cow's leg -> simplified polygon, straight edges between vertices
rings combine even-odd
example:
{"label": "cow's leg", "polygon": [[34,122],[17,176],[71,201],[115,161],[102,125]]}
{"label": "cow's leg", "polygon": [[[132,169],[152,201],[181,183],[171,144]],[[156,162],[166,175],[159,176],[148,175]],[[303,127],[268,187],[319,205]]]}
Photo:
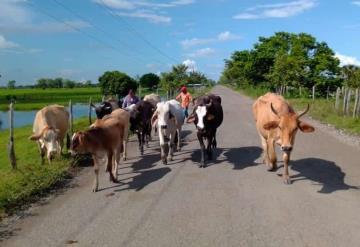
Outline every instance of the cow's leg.
{"label": "cow's leg", "polygon": [[201,133],[197,132],[197,136],[200,144],[201,154],[200,168],[202,167],[206,167],[205,164],[205,147],[203,139],[203,135],[202,137]]}
{"label": "cow's leg", "polygon": [[169,160],[172,161],[173,159],[173,155],[175,147],[175,135],[177,134],[177,130],[175,131],[172,133],[171,133],[170,137],[170,141],[169,156]]}
{"label": "cow's leg", "polygon": [[118,166],[120,165],[121,155],[121,147],[119,147],[116,151],[115,149],[114,159],[115,163],[114,161],[113,174],[113,175],[116,181],[118,177]]}
{"label": "cow's leg", "polygon": [[268,170],[271,171],[275,171],[277,168],[277,159],[275,149],[275,140],[273,138],[268,138],[267,143],[268,150],[267,148],[269,160],[270,161],[268,166]]}
{"label": "cow's leg", "polygon": [[210,135],[207,139],[207,150],[206,148],[207,156],[208,160],[212,160],[212,147],[213,139],[213,135]]}
{"label": "cow's leg", "polygon": [[92,192],[96,192],[98,191],[99,181],[99,167],[98,160],[96,156],[93,156],[94,164],[94,168],[95,178],[93,186]]}
{"label": "cow's leg", "polygon": [[127,158],[127,147],[128,137],[128,133],[129,129],[125,127],[124,129],[123,144],[123,160],[125,161]]}
{"label": "cow's leg", "polygon": [[177,130],[178,139],[177,140],[177,150],[178,152],[181,151],[181,133],[182,129],[180,126]]}
{"label": "cow's leg", "polygon": [[113,175],[113,165],[115,162],[115,156],[113,152],[113,150],[109,151],[108,151],[107,168],[107,172],[109,172],[109,180],[112,182],[116,183],[117,181]]}
{"label": "cow's leg", "polygon": [[283,173],[282,178],[285,184],[291,184],[291,182],[289,174],[289,169],[288,169],[289,167],[290,153],[283,153],[284,168],[284,172]]}
{"label": "cow's leg", "polygon": [[64,145],[64,141],[62,138],[59,142],[60,146],[59,144],[59,151],[58,155],[60,156],[62,153]]}
{"label": "cow's leg", "polygon": [[45,151],[41,146],[41,144],[42,143],[38,142],[38,146],[41,158],[41,163],[43,166],[44,162],[44,157],[46,152]]}
{"label": "cow's leg", "polygon": [[161,155],[161,159],[163,163],[163,164],[167,165],[167,152],[168,146],[164,139],[165,139],[163,133],[162,134],[160,128],[159,131],[159,137],[160,143]]}
{"label": "cow's leg", "polygon": [[142,132],[138,131],[137,133],[139,145],[139,150],[141,155],[143,155],[143,151],[144,153],[143,148],[143,141],[142,143],[143,138],[141,137],[143,137]]}

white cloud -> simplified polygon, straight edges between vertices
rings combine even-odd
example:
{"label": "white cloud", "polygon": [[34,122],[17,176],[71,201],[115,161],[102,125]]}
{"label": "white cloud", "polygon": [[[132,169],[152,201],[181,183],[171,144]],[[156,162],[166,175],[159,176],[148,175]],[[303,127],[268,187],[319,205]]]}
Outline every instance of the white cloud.
{"label": "white cloud", "polygon": [[106,5],[108,7],[115,9],[134,9],[136,7],[134,3],[132,1],[120,0],[94,0],[94,2],[95,2],[102,5]]}
{"label": "white cloud", "polygon": [[284,18],[294,16],[300,14],[305,11],[311,9],[316,6],[316,0],[298,0],[285,3],[272,4],[256,5],[255,7],[249,8],[246,11],[232,17],[235,19],[249,19],[272,18]]}
{"label": "white cloud", "polygon": [[19,47],[19,45],[13,42],[6,40],[4,36],[0,35],[0,49],[10,49]]}
{"label": "white cloud", "polygon": [[205,48],[199,49],[195,51],[192,53],[187,54],[188,56],[192,58],[201,57],[207,57],[215,53],[215,50],[211,48],[207,48],[209,47]]}
{"label": "white cloud", "polygon": [[31,15],[29,11],[24,7],[23,3],[27,1],[24,0],[1,0],[0,17],[0,22],[4,22],[21,23],[27,22],[30,18]]}
{"label": "white cloud", "polygon": [[335,57],[339,59],[340,60],[340,64],[341,66],[348,65],[353,65],[360,66],[360,60],[355,57],[344,55],[337,52],[336,51]]}
{"label": "white cloud", "polygon": [[184,61],[183,62],[182,64],[186,65],[188,69],[187,68],[187,72],[190,72],[197,71],[197,63],[193,60],[188,59]]}
{"label": "white cloud", "polygon": [[120,16],[125,16],[129,17],[146,19],[147,20],[154,23],[170,23],[172,18],[167,16],[155,14],[148,11],[141,10],[137,10],[137,11],[129,13],[127,12],[117,12],[116,14]]}
{"label": "white cloud", "polygon": [[233,34],[228,31],[227,31],[220,33],[218,36],[218,40],[221,41],[237,40],[241,38],[240,36]]}
{"label": "white cloud", "polygon": [[352,4],[359,6],[360,6],[360,1],[353,1]]}
{"label": "white cloud", "polygon": [[212,43],[229,41],[232,40],[237,40],[241,38],[241,37],[228,31],[225,31],[219,34],[218,34],[216,38],[203,38],[205,39],[195,38],[182,40],[180,43],[184,49],[187,49],[193,46],[203,45]]}

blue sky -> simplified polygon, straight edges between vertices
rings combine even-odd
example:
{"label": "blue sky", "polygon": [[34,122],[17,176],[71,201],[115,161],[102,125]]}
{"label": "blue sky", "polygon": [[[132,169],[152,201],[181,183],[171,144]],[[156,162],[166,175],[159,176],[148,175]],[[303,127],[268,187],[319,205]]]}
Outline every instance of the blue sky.
{"label": "blue sky", "polygon": [[229,57],[233,50],[250,49],[260,36],[269,36],[278,31],[310,33],[320,41],[325,41],[337,54],[343,64],[355,64],[360,66],[360,1],[344,0],[280,0],[273,1],[257,0],[169,0],[163,1],[147,0],[0,0],[0,81],[0,85],[6,85],[7,81],[13,79],[19,84],[33,84],[38,78],[59,76],[79,80],[96,80],[105,70],[119,70],[134,76],[150,72],[157,73],[169,70],[173,64],[184,62],[191,67],[204,73],[214,79],[218,79],[223,67],[223,60]]}

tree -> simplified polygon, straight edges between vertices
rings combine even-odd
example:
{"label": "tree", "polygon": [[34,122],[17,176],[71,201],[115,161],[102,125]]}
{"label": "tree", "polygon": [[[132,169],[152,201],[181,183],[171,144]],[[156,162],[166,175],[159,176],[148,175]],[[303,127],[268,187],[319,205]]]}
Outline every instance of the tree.
{"label": "tree", "polygon": [[139,80],[141,87],[148,88],[156,88],[160,82],[160,77],[157,75],[153,73],[149,73],[142,75]]}
{"label": "tree", "polygon": [[135,80],[126,74],[118,71],[108,71],[103,74],[103,75],[99,77],[99,85],[103,94],[106,95],[114,95],[125,96],[128,92],[131,89],[136,90],[137,88],[137,84]]}
{"label": "tree", "polygon": [[74,88],[76,86],[76,82],[68,79],[66,79],[65,81],[64,79],[64,84],[63,84],[65,88]]}
{"label": "tree", "polygon": [[7,87],[10,89],[14,89],[16,85],[16,81],[15,80],[12,80],[8,81]]}
{"label": "tree", "polygon": [[45,78],[41,78],[37,80],[37,87],[44,89],[48,87],[47,83],[47,79]]}

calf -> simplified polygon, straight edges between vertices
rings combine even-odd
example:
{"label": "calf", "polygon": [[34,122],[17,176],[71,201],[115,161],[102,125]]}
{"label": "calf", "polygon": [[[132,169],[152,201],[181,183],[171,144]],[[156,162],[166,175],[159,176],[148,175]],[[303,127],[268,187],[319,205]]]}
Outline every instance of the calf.
{"label": "calf", "polygon": [[200,144],[201,150],[201,158],[200,167],[206,167],[205,160],[205,150],[204,139],[207,139],[207,145],[206,152],[208,160],[212,160],[212,148],[216,148],[217,144],[216,137],[216,133],[217,129],[221,124],[223,120],[223,112],[221,104],[221,97],[211,94],[199,97],[193,102],[195,105],[193,112],[186,121],[189,123],[194,122],[197,129],[197,136]]}
{"label": "calf", "polygon": [[73,155],[77,154],[90,153],[94,161],[94,165],[95,179],[92,191],[94,192],[98,191],[99,183],[99,166],[105,155],[107,160],[106,172],[109,172],[111,182],[117,183],[117,174],[118,166],[120,163],[120,156],[123,148],[124,130],[124,124],[116,117],[110,116],[105,118],[101,121],[96,123],[96,125],[85,131],[75,133],[72,138],[71,147],[71,151]]}
{"label": "calf", "polygon": [[180,151],[180,143],[181,131],[185,116],[184,117],[183,111],[179,103],[175,100],[169,100],[171,101],[161,102],[157,104],[157,108],[155,112],[152,117],[151,122],[152,126],[158,125],[158,131],[161,150],[161,159],[164,164],[167,164],[169,155],[169,160],[173,160],[173,154],[175,147],[175,138],[177,134],[177,150]]}
{"label": "calf", "polygon": [[291,183],[288,169],[291,152],[293,149],[296,134],[298,129],[305,133],[314,132],[314,127],[300,120],[300,117],[307,113],[309,109],[309,104],[305,110],[297,115],[293,109],[284,99],[282,96],[272,93],[267,93],[256,100],[253,105],[253,113],[256,123],[256,127],[262,143],[264,159],[269,171],[275,170],[277,169],[275,148],[274,145],[276,143],[281,146],[281,150],[283,151],[284,169],[282,177],[285,184],[289,184]]}
{"label": "calf", "polygon": [[33,141],[37,141],[39,149],[41,156],[41,161],[43,164],[45,153],[47,157],[50,164],[55,155],[56,154],[61,154],[63,148],[65,135],[67,135],[67,145],[69,149],[69,137],[67,133],[69,126],[69,114],[63,106],[57,105],[51,105],[43,108],[37,112],[34,120],[33,127],[33,135],[28,138]]}
{"label": "calf", "polygon": [[123,160],[125,161],[127,158],[127,146],[129,129],[130,121],[130,113],[127,111],[123,109],[116,109],[109,114],[110,115],[105,115],[102,119],[98,119],[89,127],[96,127],[100,125],[105,120],[110,117],[114,117],[118,119],[123,125],[123,134],[124,132],[123,141]]}
{"label": "calf", "polygon": [[152,104],[150,102],[146,101],[140,101],[137,103],[127,108],[130,112],[130,116],[131,130],[137,133],[139,144],[139,149],[142,156],[144,152],[144,145],[146,142],[147,148],[150,137],[151,133],[151,119],[154,112],[154,108]]}

